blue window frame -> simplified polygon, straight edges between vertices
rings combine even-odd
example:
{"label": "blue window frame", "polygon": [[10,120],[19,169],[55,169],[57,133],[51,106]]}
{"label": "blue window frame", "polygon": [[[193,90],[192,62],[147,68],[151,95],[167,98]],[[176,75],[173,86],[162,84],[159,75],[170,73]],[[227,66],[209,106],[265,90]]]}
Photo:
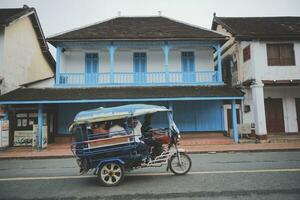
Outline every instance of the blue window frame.
{"label": "blue window frame", "polygon": [[182,78],[183,82],[195,82],[195,61],[194,52],[190,51],[188,52],[181,52],[182,71]]}
{"label": "blue window frame", "polygon": [[85,56],[85,83],[88,84],[96,84],[98,82],[99,62],[99,58],[98,53],[86,53]]}
{"label": "blue window frame", "polygon": [[147,66],[147,56],[145,52],[135,52],[133,55],[134,73],[134,81],[137,83],[144,83],[146,82]]}

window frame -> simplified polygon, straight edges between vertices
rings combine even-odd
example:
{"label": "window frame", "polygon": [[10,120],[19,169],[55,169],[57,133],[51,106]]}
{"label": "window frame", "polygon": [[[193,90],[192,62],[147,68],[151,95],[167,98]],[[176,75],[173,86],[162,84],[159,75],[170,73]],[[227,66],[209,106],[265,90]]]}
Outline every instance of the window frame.
{"label": "window frame", "polygon": [[[250,60],[251,58],[251,49],[250,44],[248,45],[247,46],[243,48],[243,61],[244,63]],[[249,55],[247,57],[244,55]],[[245,53],[250,52],[247,54]]]}
{"label": "window frame", "polygon": [[[294,43],[268,43],[266,44],[267,58],[267,65],[272,67],[275,66],[295,66],[296,64],[295,56]],[[282,57],[282,53],[281,53],[283,46],[290,46],[291,50],[292,50],[292,54],[290,58],[291,60],[288,61],[288,63],[282,60],[287,58]],[[277,50],[279,55],[277,58],[273,57],[274,58],[270,57],[270,51],[271,47],[276,47],[279,49]],[[269,59],[277,59],[280,60],[274,63]]]}

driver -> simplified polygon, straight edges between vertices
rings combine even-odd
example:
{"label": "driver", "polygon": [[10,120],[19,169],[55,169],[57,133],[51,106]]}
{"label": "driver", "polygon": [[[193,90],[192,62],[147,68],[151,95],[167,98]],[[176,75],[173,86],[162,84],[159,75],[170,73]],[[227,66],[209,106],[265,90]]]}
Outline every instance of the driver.
{"label": "driver", "polygon": [[143,141],[152,148],[151,157],[153,159],[157,156],[161,154],[163,152],[162,143],[154,139],[153,138],[152,132],[151,129],[152,129],[151,124],[153,114],[146,114],[144,118],[144,122],[141,129],[142,133],[144,137]]}

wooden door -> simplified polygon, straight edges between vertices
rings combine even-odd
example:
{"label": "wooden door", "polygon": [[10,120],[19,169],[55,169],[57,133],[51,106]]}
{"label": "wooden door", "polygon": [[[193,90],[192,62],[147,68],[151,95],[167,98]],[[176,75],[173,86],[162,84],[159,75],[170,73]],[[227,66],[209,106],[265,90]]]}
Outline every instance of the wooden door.
{"label": "wooden door", "polygon": [[295,99],[296,103],[296,108],[297,118],[298,128],[298,132],[300,132],[300,98],[297,98]]}
{"label": "wooden door", "polygon": [[[232,129],[232,109],[227,109],[227,122],[228,130]],[[236,109],[237,123],[238,124],[240,124],[240,114],[239,109]]]}
{"label": "wooden door", "polygon": [[265,99],[265,110],[266,120],[267,132],[270,133],[281,133],[285,131],[284,124],[283,112],[283,108],[282,99],[273,99],[267,98],[269,99]]}

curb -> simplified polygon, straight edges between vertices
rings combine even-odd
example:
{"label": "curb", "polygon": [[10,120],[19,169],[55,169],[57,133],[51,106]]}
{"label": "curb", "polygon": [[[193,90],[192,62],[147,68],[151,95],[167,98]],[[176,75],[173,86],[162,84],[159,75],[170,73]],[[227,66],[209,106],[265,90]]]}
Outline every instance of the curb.
{"label": "curb", "polygon": [[[275,148],[273,149],[252,149],[234,150],[218,150],[214,151],[196,150],[195,151],[191,150],[186,150],[187,153],[192,154],[208,154],[227,153],[237,153],[256,152],[260,152],[285,151],[300,151],[300,148],[287,148],[285,149]],[[46,156],[24,156],[6,157],[0,157],[0,160],[25,160],[52,159],[74,158],[74,155],[48,155]]]}

